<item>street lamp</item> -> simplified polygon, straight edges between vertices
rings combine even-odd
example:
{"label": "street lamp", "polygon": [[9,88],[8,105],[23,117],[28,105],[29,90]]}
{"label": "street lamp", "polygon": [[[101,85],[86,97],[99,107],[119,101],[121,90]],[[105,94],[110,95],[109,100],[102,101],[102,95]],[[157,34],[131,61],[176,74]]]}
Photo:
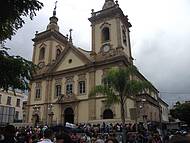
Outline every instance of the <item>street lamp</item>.
{"label": "street lamp", "polygon": [[[141,105],[139,107],[141,111],[142,115],[141,113],[142,117],[142,120],[144,123],[145,128],[148,129],[147,122],[147,116],[145,112],[145,102],[148,101],[144,98],[142,98],[140,99]],[[142,114],[142,112],[143,112],[143,113]]]}
{"label": "street lamp", "polygon": [[32,120],[34,120],[34,124],[36,127],[39,122],[39,109],[41,108],[36,105],[34,105],[33,110],[33,116],[32,114],[33,118]]}
{"label": "street lamp", "polygon": [[49,104],[48,107],[48,114],[49,118],[50,126],[52,125],[53,117],[54,114],[52,110],[53,106],[53,104]]}

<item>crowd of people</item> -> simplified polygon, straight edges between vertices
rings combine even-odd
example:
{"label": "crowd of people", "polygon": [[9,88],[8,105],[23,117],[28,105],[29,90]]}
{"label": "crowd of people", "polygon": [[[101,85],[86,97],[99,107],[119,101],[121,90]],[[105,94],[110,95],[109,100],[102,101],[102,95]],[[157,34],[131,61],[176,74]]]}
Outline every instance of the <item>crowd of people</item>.
{"label": "crowd of people", "polygon": [[[107,124],[103,122],[102,124],[98,124],[94,125],[90,124],[80,124],[72,126],[69,126],[73,124],[66,124],[66,126],[54,126],[50,127],[46,126],[28,127],[30,126],[17,128],[12,125],[7,125],[7,126],[0,129],[0,143],[122,143],[123,137],[123,132],[122,132],[124,128],[121,123],[120,125],[119,123],[113,124]],[[127,142],[125,143],[168,143],[169,141],[169,135],[162,138],[158,130],[157,130],[152,127],[151,130],[147,130],[143,125],[130,124],[126,124],[125,126],[127,138]]]}

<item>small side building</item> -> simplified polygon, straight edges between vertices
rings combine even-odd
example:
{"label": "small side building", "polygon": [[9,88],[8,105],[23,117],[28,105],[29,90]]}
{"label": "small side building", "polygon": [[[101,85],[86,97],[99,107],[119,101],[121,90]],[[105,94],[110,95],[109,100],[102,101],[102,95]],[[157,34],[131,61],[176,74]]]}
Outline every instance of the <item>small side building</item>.
{"label": "small side building", "polygon": [[169,121],[169,115],[168,117],[169,113],[169,108],[168,110],[169,105],[164,101],[160,98],[158,98],[159,103],[160,107],[161,117],[161,122],[164,123],[168,123]]}
{"label": "small side building", "polygon": [[16,92],[16,94],[15,94],[11,91],[6,92],[0,91],[0,126],[6,125],[8,123],[21,123],[23,119],[23,110],[22,108],[23,104],[23,100],[26,95],[24,93],[20,92]]}

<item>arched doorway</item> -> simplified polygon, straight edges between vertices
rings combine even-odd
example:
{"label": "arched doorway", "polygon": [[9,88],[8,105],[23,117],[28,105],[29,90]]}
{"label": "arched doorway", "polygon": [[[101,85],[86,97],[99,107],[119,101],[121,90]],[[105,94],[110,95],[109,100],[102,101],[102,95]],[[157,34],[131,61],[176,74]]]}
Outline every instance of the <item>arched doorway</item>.
{"label": "arched doorway", "polygon": [[68,122],[69,123],[74,123],[74,113],[73,109],[69,107],[70,108],[66,108],[64,112],[64,123]]}
{"label": "arched doorway", "polygon": [[103,115],[103,119],[113,119],[113,114],[112,110],[108,109],[106,109],[105,111],[104,109]]}

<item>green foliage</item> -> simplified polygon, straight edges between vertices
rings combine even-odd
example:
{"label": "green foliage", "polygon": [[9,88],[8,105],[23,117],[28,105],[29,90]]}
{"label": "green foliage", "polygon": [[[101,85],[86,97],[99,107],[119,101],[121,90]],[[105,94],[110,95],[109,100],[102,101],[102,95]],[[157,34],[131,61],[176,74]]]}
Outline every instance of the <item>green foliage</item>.
{"label": "green foliage", "polygon": [[95,87],[94,88],[90,93],[90,96],[94,96],[98,94],[101,94],[105,96],[107,105],[110,105],[115,103],[119,103],[121,108],[121,116],[122,122],[124,125],[125,121],[125,111],[126,111],[125,107],[126,101],[129,96],[134,96],[146,91],[146,89],[151,89],[152,87],[150,83],[146,81],[136,80],[135,78],[135,74],[136,76],[138,72],[136,67],[132,66],[130,66],[126,68],[114,68],[108,71],[108,72],[104,78],[103,79],[103,85],[99,85]]}
{"label": "green foliage", "polygon": [[26,90],[29,89],[28,83],[31,78],[32,72],[36,71],[35,70],[35,67],[32,62],[29,61],[19,56],[10,56],[5,49],[0,49],[0,80],[0,89],[6,90],[6,91],[11,88],[11,89],[15,90],[14,89]]}
{"label": "green foliage", "polygon": [[118,97],[120,96],[115,96],[116,92],[115,94],[114,90],[106,85],[99,85],[97,86],[90,92],[89,96],[91,96],[91,97],[100,93],[101,94],[107,97],[106,103],[108,107],[109,106],[113,103],[119,103],[119,98]]}
{"label": "green foliage", "polygon": [[31,20],[36,14],[36,11],[40,10],[42,8],[43,4],[37,0],[1,0],[0,3],[0,41],[3,41],[7,39],[7,38],[11,39],[11,36],[14,35],[17,30],[22,27],[25,22],[24,22],[23,18],[25,15],[25,17],[29,16]]}
{"label": "green foliage", "polygon": [[[25,22],[24,23],[23,17],[25,17],[29,16],[31,20],[36,14],[36,11],[40,10],[42,8],[43,4],[37,0],[1,0],[0,3],[0,44],[7,39],[11,39],[11,37],[15,34],[18,29],[22,27]],[[31,78],[31,75],[35,68],[35,66],[29,61],[19,56],[12,56],[8,54],[7,50],[8,49],[4,47],[0,47],[0,88],[7,91],[9,89],[17,89],[24,90],[29,89],[28,83]]]}
{"label": "green foliage", "polygon": [[181,103],[177,102],[173,109],[170,110],[170,113],[172,116],[173,117],[176,119],[178,119],[185,122],[190,125],[190,103]]}
{"label": "green foliage", "polygon": [[[151,89],[151,85],[148,81],[136,80],[132,78],[137,74],[137,70],[136,67],[132,66],[130,66],[126,68],[114,68],[108,71],[108,72],[104,78],[103,79],[103,85],[99,85],[94,88],[90,93],[90,96],[93,96],[97,94],[98,93],[100,93],[106,96],[107,98],[107,102],[109,102],[109,104],[117,103],[121,103],[126,101],[127,97],[132,96],[140,94],[138,93],[146,92],[146,89]],[[122,100],[124,101],[121,101]]]}

